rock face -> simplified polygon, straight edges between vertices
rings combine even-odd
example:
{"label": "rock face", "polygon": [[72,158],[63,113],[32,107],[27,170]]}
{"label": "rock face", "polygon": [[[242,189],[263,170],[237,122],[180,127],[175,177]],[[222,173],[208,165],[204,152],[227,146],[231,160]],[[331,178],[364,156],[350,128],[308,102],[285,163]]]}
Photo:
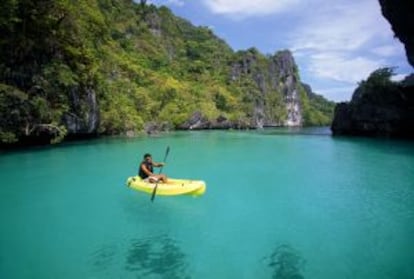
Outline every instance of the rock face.
{"label": "rock face", "polygon": [[197,111],[184,123],[178,128],[183,129],[251,129],[273,126],[301,126],[303,123],[302,113],[298,88],[302,86],[297,73],[297,67],[291,52],[287,50],[281,51],[272,56],[265,57],[259,53],[256,49],[253,48],[246,51],[240,51],[235,61],[231,65],[229,81],[234,84],[248,84],[248,86],[243,86],[244,98],[251,100],[252,107],[247,120],[231,121],[222,115],[213,120],[209,120],[198,111]]}
{"label": "rock face", "polygon": [[77,88],[73,88],[71,91],[70,97],[71,113],[66,113],[63,117],[63,122],[67,129],[69,135],[86,136],[92,135],[96,135],[99,124],[100,117],[99,116],[99,107],[96,98],[96,92],[92,89],[85,89],[83,93]]}
{"label": "rock face", "polygon": [[265,126],[302,126],[302,115],[298,90],[300,83],[297,72],[297,67],[291,52],[287,50],[281,51],[270,57],[261,57],[257,50],[251,48],[250,50],[239,53],[240,57],[239,60],[232,64],[231,77],[232,82],[244,82],[249,81],[252,85],[247,90],[246,95],[253,100],[253,107],[251,119],[251,126],[255,128],[261,128]]}
{"label": "rock face", "polygon": [[[273,81],[275,89],[278,89],[283,93],[284,101],[286,105],[287,114],[287,118],[284,122],[284,126],[302,126],[302,115],[299,96],[297,88],[299,82],[297,73],[297,66],[291,53],[291,52],[286,50],[281,52],[273,57],[272,56],[273,65],[270,66],[275,66],[275,71],[277,75]],[[279,79],[279,88],[276,83]]]}
{"label": "rock face", "polygon": [[179,127],[179,129],[188,130],[193,130],[216,129],[244,129],[255,128],[248,123],[243,122],[239,121],[240,122],[231,121],[224,116],[220,116],[216,119],[212,121],[203,116],[199,110],[193,113],[190,119],[189,119]]}
{"label": "rock face", "polygon": [[406,51],[408,60],[411,65],[414,66],[414,5],[412,0],[379,0],[384,17],[389,21],[396,36],[405,46]]}
{"label": "rock face", "polygon": [[373,136],[389,137],[414,138],[414,86],[404,82],[393,90],[377,90],[367,91],[360,87],[354,92],[353,97],[350,103],[341,103],[336,106],[334,119],[331,127],[334,135],[350,135]]}

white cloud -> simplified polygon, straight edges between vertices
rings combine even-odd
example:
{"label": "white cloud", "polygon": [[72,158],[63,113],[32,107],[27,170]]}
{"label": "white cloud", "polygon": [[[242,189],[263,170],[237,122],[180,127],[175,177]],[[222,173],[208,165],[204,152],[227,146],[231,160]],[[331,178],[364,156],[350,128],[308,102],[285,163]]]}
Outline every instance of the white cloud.
{"label": "white cloud", "polygon": [[292,48],[295,50],[305,50],[305,49],[318,51],[333,50],[351,51],[356,50],[369,41],[372,35],[360,30],[360,26],[368,23],[363,20],[359,22],[355,21],[348,22],[348,15],[343,15],[339,17],[329,16],[321,17],[316,15],[317,19],[310,19],[310,22],[305,23],[299,27],[300,29],[293,32],[293,43]]}
{"label": "white cloud", "polygon": [[384,65],[384,61],[374,60],[359,56],[352,57],[348,57],[344,53],[328,52],[324,53],[318,53],[312,54],[309,58],[307,70],[316,77],[345,82],[358,82],[368,77],[370,73]]}
{"label": "white cloud", "polygon": [[328,5],[319,8],[315,8],[311,13],[303,15],[303,22],[300,22],[296,30],[292,30],[292,46],[293,50],[313,49],[318,51],[331,50],[351,51],[358,50],[369,43],[374,39],[384,39],[389,35],[386,29],[389,28],[381,17],[378,3],[371,0],[365,0],[361,1],[350,1],[350,3],[340,3],[344,1],[337,1],[336,4]]}
{"label": "white cloud", "polygon": [[301,62],[299,66],[315,78],[328,80],[354,83],[367,78],[370,73],[380,67],[388,66],[386,58],[400,53],[392,34],[389,25],[381,15],[380,7],[377,1],[368,0],[352,1],[338,0],[329,5],[322,5],[324,0],[314,0],[314,8],[311,13],[303,15],[302,21],[293,29],[289,39],[290,47],[294,52],[295,57],[299,57]]}
{"label": "white cloud", "polygon": [[391,57],[397,55],[401,53],[401,48],[398,48],[398,46],[394,44],[395,45],[385,45],[374,48],[370,51],[375,54],[382,57]]}
{"label": "white cloud", "polygon": [[300,2],[300,0],[258,0],[254,1],[248,0],[241,0],[237,1],[229,0],[203,0],[205,5],[214,13],[221,14],[238,17],[244,17],[265,15],[277,13],[288,9],[294,6]]}

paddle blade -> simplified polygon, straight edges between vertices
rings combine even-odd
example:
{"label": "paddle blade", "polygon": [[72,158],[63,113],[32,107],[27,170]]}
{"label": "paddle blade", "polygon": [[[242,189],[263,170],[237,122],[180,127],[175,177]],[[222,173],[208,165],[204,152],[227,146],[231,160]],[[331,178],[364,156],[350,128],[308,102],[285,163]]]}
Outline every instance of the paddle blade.
{"label": "paddle blade", "polygon": [[155,186],[151,196],[151,202],[153,202],[155,197],[156,192],[158,184],[157,182],[156,186]]}
{"label": "paddle blade", "polygon": [[166,150],[166,153],[164,159],[164,164],[166,160],[170,150],[170,149],[169,145]]}

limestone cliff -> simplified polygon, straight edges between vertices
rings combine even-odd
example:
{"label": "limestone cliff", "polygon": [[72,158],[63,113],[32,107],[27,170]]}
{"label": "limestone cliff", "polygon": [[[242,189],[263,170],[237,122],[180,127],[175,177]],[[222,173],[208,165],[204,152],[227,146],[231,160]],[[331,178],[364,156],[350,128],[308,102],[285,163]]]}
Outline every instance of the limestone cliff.
{"label": "limestone cliff", "polygon": [[290,51],[286,50],[278,53],[271,58],[272,63],[270,65],[270,72],[276,74],[272,79],[273,88],[282,92],[283,97],[286,108],[287,115],[284,121],[284,126],[301,126],[303,123],[302,111],[300,103],[300,99],[298,91],[301,85],[298,73],[297,66],[292,55]]}
{"label": "limestone cliff", "polygon": [[90,88],[80,91],[76,88],[72,88],[70,96],[70,102],[71,110],[63,115],[63,122],[67,128],[69,135],[75,134],[80,135],[90,135],[97,134],[100,118],[99,111],[99,107],[96,98],[96,94],[94,90]]}
{"label": "limestone cliff", "polygon": [[243,88],[245,98],[251,99],[253,105],[251,114],[252,118],[252,126],[256,127],[273,126],[302,126],[302,114],[298,89],[301,86],[295,62],[293,57],[290,51],[286,50],[278,52],[274,55],[266,57],[262,56],[256,49],[249,49],[251,50],[238,52],[238,59],[232,64],[231,71],[231,81],[235,84],[247,84],[251,85]]}
{"label": "limestone cliff", "polygon": [[245,109],[248,117],[242,120],[230,120],[222,115],[215,119],[209,119],[197,110],[184,124],[180,125],[180,129],[199,129],[260,128],[274,126],[303,126],[303,110],[301,104],[304,100],[308,102],[309,95],[305,94],[300,96],[300,90],[305,91],[298,75],[297,66],[291,53],[289,50],[280,51],[273,55],[269,56],[265,56],[256,49],[252,48],[245,51],[240,51],[235,54],[230,64],[229,81],[230,85],[239,89],[242,93],[241,97],[247,105]]}

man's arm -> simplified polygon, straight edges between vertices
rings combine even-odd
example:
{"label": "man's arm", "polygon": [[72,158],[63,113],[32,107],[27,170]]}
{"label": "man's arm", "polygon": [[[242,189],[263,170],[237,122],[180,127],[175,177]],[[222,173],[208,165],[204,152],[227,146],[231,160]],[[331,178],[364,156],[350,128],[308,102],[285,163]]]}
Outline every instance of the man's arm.
{"label": "man's arm", "polygon": [[154,174],[147,168],[145,164],[141,164],[141,167],[145,174],[148,174],[146,175],[150,176]]}

